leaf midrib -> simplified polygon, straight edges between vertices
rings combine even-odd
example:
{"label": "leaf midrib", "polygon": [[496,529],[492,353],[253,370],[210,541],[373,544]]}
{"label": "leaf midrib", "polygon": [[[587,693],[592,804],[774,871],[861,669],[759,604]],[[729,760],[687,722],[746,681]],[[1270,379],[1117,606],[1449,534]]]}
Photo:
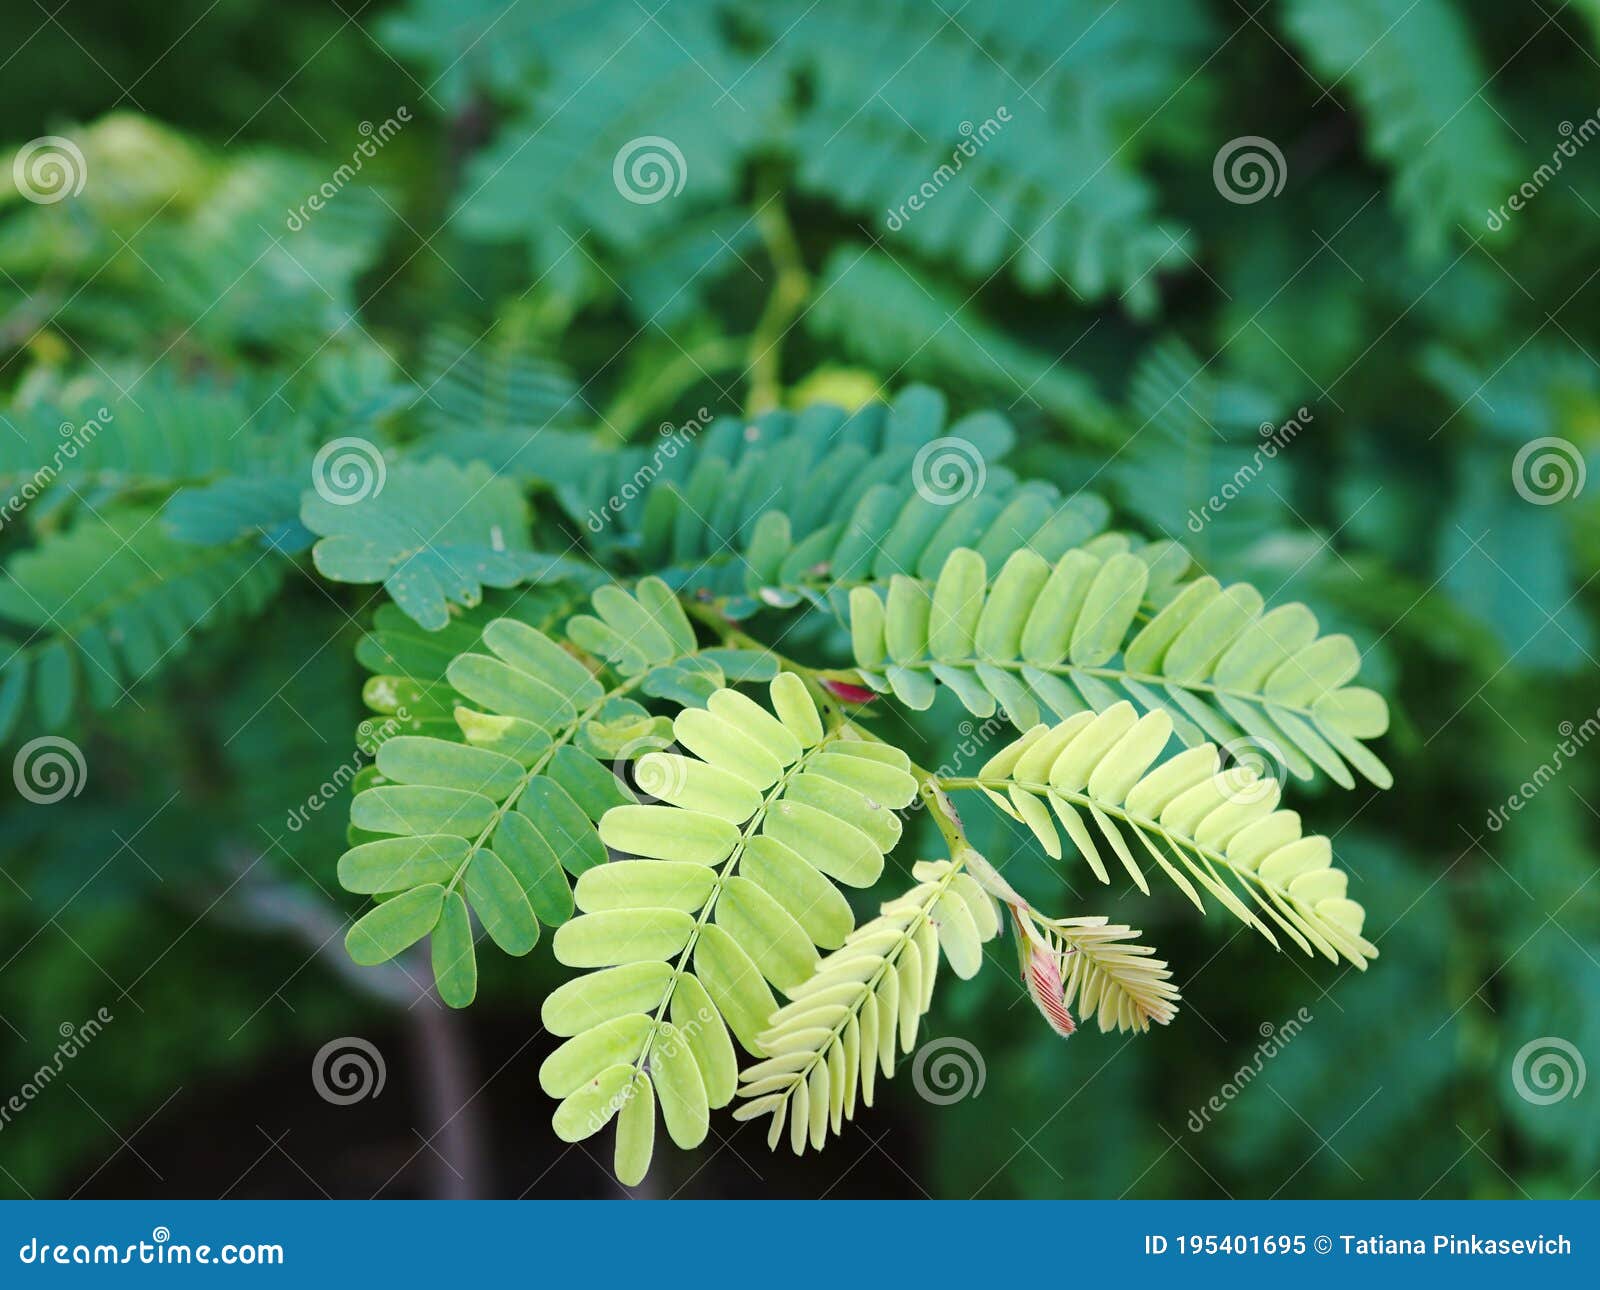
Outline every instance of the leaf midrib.
{"label": "leaf midrib", "polygon": [[1053,675],[1083,674],[1117,682],[1130,681],[1147,686],[1173,686],[1186,690],[1233,698],[1269,709],[1278,709],[1296,716],[1321,729],[1324,724],[1311,708],[1274,700],[1263,692],[1247,691],[1218,685],[1213,682],[1179,680],[1168,676],[1109,667],[1075,664],[1065,660],[1054,664],[1043,664],[1023,658],[1000,659],[972,655],[955,659],[927,657],[904,663],[888,658],[883,666],[919,670],[931,670],[934,665],[974,670],[980,664],[1019,673],[1027,667]]}
{"label": "leaf midrib", "polygon": [[[826,1060],[826,1056],[852,1018],[858,1016],[867,997],[875,995],[879,984],[890,970],[894,970],[907,945],[911,944],[920,927],[931,920],[931,913],[939,897],[947,891],[956,876],[964,870],[964,861],[951,859],[949,871],[937,881],[935,889],[904,929],[898,942],[883,955],[880,968],[863,983],[865,987],[830,1032],[828,1038],[813,1049],[806,1065],[795,1072],[795,1079],[785,1097],[793,1098],[799,1090],[806,1087],[811,1072],[819,1062]],[[899,1021],[897,1013],[890,1021],[897,1031]],[[877,1052],[870,1055],[873,1061],[880,1060]],[[861,1060],[868,1060],[864,1053]],[[898,1032],[894,1040],[898,1044]]]}
{"label": "leaf midrib", "polygon": [[[1064,792],[1048,784],[1007,778],[989,778],[975,776],[940,780],[941,787],[947,789],[982,789],[1003,794],[1013,786],[1045,800],[1052,794],[1075,805],[1096,810],[1119,819],[1136,829],[1158,835],[1176,849],[1188,851],[1214,865],[1219,865],[1238,878],[1283,901],[1291,902],[1301,917],[1318,929],[1319,934],[1331,940],[1322,929],[1327,921],[1291,896],[1286,888],[1270,882],[1254,870],[1241,869],[1229,861],[1224,854],[1202,844],[1193,838],[1173,833],[1157,821],[1132,813],[1123,806],[1110,804],[1092,797],[1086,791]],[[1352,935],[1340,927],[1337,934],[1339,940]]]}
{"label": "leaf midrib", "polygon": [[634,1066],[637,1073],[643,1070],[661,1028],[679,981],[685,972],[701,931],[707,926],[727,880],[731,877],[749,842],[765,821],[768,812],[782,797],[792,778],[801,773],[809,760],[842,737],[842,729],[828,731],[817,744],[804,750],[799,758],[782,772],[750,818],[742,827],[736,844],[718,874],[712,890],[702,907],[685,945],[679,953],[662,999],[652,1019],[649,1033]]}

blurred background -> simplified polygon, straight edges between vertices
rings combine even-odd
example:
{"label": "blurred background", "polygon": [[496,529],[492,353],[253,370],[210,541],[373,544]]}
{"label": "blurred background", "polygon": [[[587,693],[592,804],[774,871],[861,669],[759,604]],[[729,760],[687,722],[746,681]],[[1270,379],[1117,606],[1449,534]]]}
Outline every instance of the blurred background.
{"label": "blurred background", "polygon": [[[1300,791],[1299,810],[1334,841],[1383,956],[1365,973],[1271,950],[1219,915],[1201,922],[1174,892],[1089,891],[996,825],[981,835],[1042,904],[1133,922],[1173,964],[1185,1006],[1152,1035],[1047,1035],[1006,971],[1007,945],[978,979],[941,988],[929,1033],[968,1038],[982,1055],[982,1086],[933,1106],[903,1077],[826,1154],[797,1161],[722,1115],[700,1153],[661,1152],[641,1192],[656,1196],[1427,1197],[1600,1195],[1600,1117],[1584,1081],[1600,1057],[1600,761],[1595,627],[1600,481],[1583,486],[1600,439],[1600,4],[1453,0],[772,1],[176,0],[164,5],[8,4],[0,18],[5,171],[0,176],[0,478],[19,503],[0,524],[0,703],[10,756],[45,729],[71,736],[90,769],[76,796],[46,804],[6,789],[0,825],[0,1196],[616,1196],[607,1145],[566,1148],[549,1131],[537,1002],[559,978],[546,941],[522,961],[486,955],[479,1003],[446,1015],[403,974],[349,967],[341,932],[362,903],[336,886],[372,596],[317,582],[288,533],[273,563],[226,564],[246,496],[231,493],[216,544],[185,548],[232,597],[131,685],[79,699],[61,681],[51,636],[89,628],[38,603],[43,570],[86,580],[99,571],[85,524],[130,522],[229,469],[271,480],[271,445],[371,432],[402,441],[491,430],[513,447],[544,424],[648,444],[660,424],[762,398],[860,400],[920,378],[947,388],[957,410],[994,406],[1019,427],[1010,468],[1105,495],[1123,523],[1184,542],[1207,569],[1313,605],[1325,626],[1351,632],[1396,715],[1381,749],[1396,787]],[[171,453],[62,461],[61,409],[160,444]],[[323,1077],[338,1040],[373,1077],[353,1101]],[[917,730],[935,764],[960,714],[936,708]],[[219,445],[251,420],[266,455],[241,468]],[[153,555],[116,572],[129,598],[165,565]],[[1293,440],[1264,460],[1261,430],[1295,420]],[[656,169],[626,165],[639,140],[654,140]]]}

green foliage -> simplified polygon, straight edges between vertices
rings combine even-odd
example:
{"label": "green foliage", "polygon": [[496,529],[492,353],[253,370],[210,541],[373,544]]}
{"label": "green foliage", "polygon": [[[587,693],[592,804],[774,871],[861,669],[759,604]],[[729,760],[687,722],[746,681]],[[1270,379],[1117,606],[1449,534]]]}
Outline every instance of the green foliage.
{"label": "green foliage", "polygon": [[806,313],[805,326],[819,337],[880,371],[904,369],[925,379],[963,388],[984,399],[999,397],[1037,407],[1090,442],[1110,445],[1121,441],[1126,432],[1089,379],[1075,369],[1063,367],[1050,356],[1020,343],[977,313],[960,293],[879,252],[851,245],[836,250],[825,267],[815,303]]}
{"label": "green foliage", "polygon": [[1365,910],[1346,896],[1347,875],[1331,867],[1331,842],[1319,835],[1303,836],[1297,812],[1276,809],[1281,795],[1277,781],[1244,763],[1222,770],[1216,746],[1204,743],[1156,764],[1173,731],[1171,719],[1159,709],[1139,717],[1125,700],[1097,715],[1084,711],[1055,727],[1035,726],[986,762],[971,784],[1026,826],[1051,857],[1063,854],[1056,820],[1102,884],[1111,880],[1095,834],[1102,836],[1137,887],[1148,893],[1148,882],[1124,834],[1131,834],[1163,873],[1202,911],[1201,890],[1276,945],[1276,937],[1224,879],[1227,874],[1303,952],[1319,951],[1335,962],[1341,956],[1362,970],[1378,950],[1360,936]]}
{"label": "green foliage", "polygon": [[260,552],[243,543],[201,548],[177,543],[162,531],[155,512],[130,506],[86,519],[12,559],[0,591],[0,618],[19,634],[0,641],[5,658],[0,685],[0,733],[8,736],[31,705],[36,722],[48,730],[65,726],[83,694],[98,708],[112,707],[128,690],[185,652],[196,629],[256,613],[277,588],[282,571]]}
{"label": "green foliage", "polygon": [[865,586],[851,592],[851,621],[855,658],[869,684],[916,709],[928,708],[943,684],[977,717],[989,717],[999,705],[1017,728],[1034,727],[1043,709],[1061,719],[1126,703],[1128,697],[1148,712],[1161,712],[1186,744],[1251,739],[1305,780],[1318,768],[1347,789],[1354,783],[1342,756],[1381,788],[1393,782],[1387,770],[1359,741],[1381,736],[1388,726],[1387,704],[1374,691],[1348,685],[1360,666],[1360,653],[1347,635],[1319,636],[1315,616],[1301,603],[1266,609],[1260,593],[1243,582],[1224,589],[1211,576],[1177,582],[1188,557],[1168,543],[1118,551],[1108,535],[1051,563],[1031,547],[1014,552],[990,584],[983,555],[966,547],[953,551],[931,585],[899,574],[891,576],[885,599]]}
{"label": "green foliage", "polygon": [[[909,1053],[943,953],[959,978],[974,976],[999,925],[992,900],[1012,908],[1027,979],[1052,1025],[1070,1034],[1067,999],[1080,999],[1110,1027],[1171,1020],[1175,996],[1163,968],[1116,949],[1127,930],[1092,936],[1097,923],[1045,918],[966,843],[944,791],[977,787],[1060,858],[1055,816],[1096,876],[1109,882],[1097,833],[1144,892],[1150,888],[1125,832],[1200,909],[1204,892],[1266,937],[1364,966],[1375,953],[1325,837],[1303,835],[1297,813],[1278,810],[1278,781],[1247,766],[1222,770],[1208,732],[1283,745],[1296,773],[1351,783],[1344,756],[1380,781],[1388,774],[1356,740],[1382,734],[1388,710],[1377,694],[1347,686],[1360,660],[1348,637],[1318,637],[1316,620],[1299,604],[1268,611],[1253,588],[1192,577],[1182,548],[1100,531],[1104,506],[1016,480],[982,457],[1010,447],[1010,427],[989,413],[946,426],[944,397],[923,386],[852,415],[827,404],[745,425],[716,421],[670,460],[671,480],[645,474],[637,533],[606,548],[635,564],[649,556],[668,575],[593,591],[594,612],[565,618],[566,649],[523,619],[456,620],[440,605],[447,642],[410,628],[403,589],[361,645],[368,705],[393,717],[351,807],[353,847],[339,863],[345,887],[385,897],[346,938],[358,963],[385,962],[429,934],[440,996],[461,1007],[475,994],[472,916],[504,951],[526,954],[549,923],[558,962],[587,972],[547,997],[544,1025],[565,1039],[541,1071],[561,1139],[583,1141],[616,1120],[615,1170],[636,1184],[652,1162],[657,1106],[675,1144],[693,1148],[735,1092],[733,1042],[752,1056],[749,1114],[773,1113],[772,1141],[787,1123],[795,1149],[820,1144],[871,1092],[871,1060],[891,1074],[895,1036]],[[1001,710],[1024,733],[968,778],[913,769],[906,753],[813,699],[831,676],[788,659],[770,685],[771,711],[724,684],[722,666],[747,639],[731,622],[772,611],[804,615],[846,601],[857,671],[842,674],[925,710],[945,686],[980,718]],[[872,887],[903,835],[896,813],[921,793],[944,821],[951,859],[916,870],[922,883],[861,934],[835,884]],[[704,651],[680,603],[713,594],[704,565],[748,532],[740,579],[708,618],[722,652]],[[637,455],[592,452],[556,486],[570,514],[640,471]],[[397,523],[457,467],[400,464],[377,494]],[[949,497],[937,453],[956,447],[988,477]],[[307,500],[309,526],[361,508]],[[1005,562],[993,585],[969,539]],[[639,703],[650,697],[679,708],[669,723]],[[1053,729],[1035,723],[1042,703],[1068,719]],[[567,606],[554,588],[537,611],[562,616]],[[1178,720],[1189,752],[1166,756]],[[899,569],[937,571],[931,587]],[[451,715],[467,743],[445,736]],[[830,462],[821,479],[799,465]]]}
{"label": "green foliage", "polygon": [[[633,596],[612,585],[594,592],[595,616],[579,615],[567,621],[566,636],[605,659],[618,678],[609,689],[556,640],[520,619],[501,617],[463,634],[476,646],[447,657],[432,642],[402,635],[406,622],[391,615],[368,640],[382,663],[407,669],[405,674],[375,676],[366,687],[369,704],[396,715],[395,726],[426,731],[420,722],[450,711],[466,742],[397,730],[376,741],[376,766],[364,775],[350,809],[353,846],[339,860],[339,881],[349,891],[378,896],[380,902],[351,928],[345,941],[354,960],[369,965],[388,961],[431,933],[433,967],[442,998],[458,1008],[472,1002],[477,978],[468,906],[503,951],[526,955],[539,938],[539,924],[558,926],[571,914],[573,897],[567,874],[579,876],[607,859],[596,826],[609,809],[634,798],[601,759],[634,756],[661,739],[655,721],[628,693],[669,694],[692,682],[711,690],[723,676],[716,663],[700,656],[691,626],[663,583],[647,578]],[[410,672],[432,673],[441,662],[450,700]]]}
{"label": "green foliage", "polygon": [[[101,1162],[160,1111],[173,1090],[239,1107],[336,1032],[390,1036],[423,991],[464,1007],[447,1032],[508,1054],[507,1085],[541,1071],[557,1114],[494,1121],[502,1174],[461,1184],[523,1191],[564,1148],[615,1120],[614,1174],[657,1191],[726,1192],[725,1158],[654,1150],[708,1139],[723,1107],[799,1147],[892,1126],[904,1172],[844,1143],[838,1168],[774,1160],[769,1187],[970,1195],[1306,1195],[1592,1193],[1594,1117],[1518,1094],[1517,1054],[1541,1036],[1596,1043],[1592,618],[1600,532],[1585,475],[1600,443],[1591,166],[1591,14],[1403,0],[1243,9],[1196,0],[1046,0],[1014,7],[681,0],[662,6],[397,0],[379,16],[245,0],[205,16],[14,21],[12,148],[0,163],[0,736],[72,742],[89,774],[53,806],[18,793],[0,818],[8,882],[0,883],[2,1074],[15,1089],[51,1058],[49,1035],[110,999],[120,1020],[70,1077],[98,1118],[57,1088],[5,1127],[7,1193],[139,1186]],[[931,1107],[913,1098],[903,1058],[959,1033],[987,1063],[985,1096]],[[9,153],[48,132],[82,153],[87,184],[57,202],[30,198]],[[1271,136],[1283,183],[1243,202],[1214,168],[1246,136]],[[1220,1117],[1188,1119],[1257,1058],[1264,1025],[1315,1012]],[[1243,925],[1336,965],[1262,961]],[[1567,480],[1544,478],[1522,469],[1536,440],[1558,440]],[[406,105],[405,129],[373,155],[362,126]],[[593,1187],[575,1151],[544,1188]],[[326,1137],[342,1171],[375,1157],[340,1135]],[[418,1190],[409,1171],[352,1189]],[[742,1155],[756,1129],[715,1126]]]}
{"label": "green foliage", "polygon": [[293,231],[285,222],[327,179],[325,166],[304,158],[256,149],[238,149],[222,158],[141,117],[116,114],[72,135],[88,172],[97,176],[83,203],[22,204],[0,235],[0,265],[7,294],[24,282],[38,281],[38,291],[12,306],[88,339],[157,359],[174,352],[226,352],[257,347],[300,361],[313,357],[321,339],[345,325],[354,305],[354,279],[370,264],[390,215],[372,189],[354,186],[303,227]]}
{"label": "green foliage", "polygon": [[[1157,218],[1155,194],[1138,169],[1139,157],[1158,143],[1137,129],[1209,40],[1208,24],[1198,5],[1137,2],[1098,10],[1070,2],[1035,5],[1020,21],[997,10],[974,12],[953,23],[942,10],[903,0],[866,10],[835,0],[819,4],[781,3],[771,7],[769,31],[784,34],[778,48],[813,88],[792,138],[799,185],[879,223],[918,254],[976,282],[1004,272],[1034,293],[1065,287],[1080,299],[1115,294],[1138,312],[1154,307],[1153,274],[1185,261],[1189,244],[1182,230]],[[949,87],[960,84],[970,115],[957,121],[950,112]],[[861,96],[891,66],[892,94]]]}
{"label": "green foliage", "polygon": [[579,1141],[599,1131],[619,1112],[616,1171],[626,1185],[640,1182],[650,1161],[654,1117],[629,1105],[658,1095],[668,1134],[682,1148],[696,1147],[708,1132],[708,1113],[734,1096],[736,1063],[729,1035],[756,1057],[772,1051],[763,1033],[777,1005],[769,985],[794,998],[817,981],[817,949],[845,945],[854,917],[834,884],[871,887],[902,832],[894,811],[908,804],[917,790],[903,752],[826,731],[805,686],[793,673],[782,673],[770,683],[771,711],[734,690],[717,690],[702,708],[686,708],[673,721],[674,735],[694,756],[654,752],[639,760],[638,779],[663,805],[622,805],[609,810],[600,823],[600,839],[622,858],[584,873],[575,893],[582,914],[557,931],[554,953],[566,966],[598,970],[577,978],[546,998],[542,1021],[554,1034],[572,1036],[546,1060],[539,1075],[544,1091],[560,1100],[553,1123],[562,1140]]}
{"label": "green foliage", "polygon": [[941,952],[961,978],[974,976],[982,963],[982,945],[1000,930],[993,899],[955,864],[923,861],[914,866],[918,886],[882,906],[878,917],[860,926],[791,995],[791,1001],[771,1015],[771,1026],[760,1038],[762,1060],[742,1070],[740,1095],[748,1099],[735,1113],[740,1120],[769,1115],[768,1146],[777,1146],[787,1123],[791,1148],[799,1155],[808,1144],[820,1150],[829,1131],[839,1134],[843,1121],[854,1117],[858,1096],[863,1107],[871,1108],[878,1070],[886,1079],[895,1073],[896,1053],[909,1054],[915,1047],[919,1021],[931,1005]]}
{"label": "green foliage", "polygon": [[1462,222],[1474,226],[1503,199],[1517,173],[1504,123],[1480,92],[1489,78],[1461,14],[1444,0],[1360,0],[1335,12],[1313,0],[1290,0],[1284,27],[1318,74],[1331,83],[1346,82],[1369,122],[1369,151],[1398,171],[1392,200],[1411,227],[1412,238],[1422,255],[1438,257]]}
{"label": "green foliage", "polygon": [[443,463],[426,466],[403,462],[390,473],[380,452],[369,442],[356,440],[328,445],[332,451],[314,467],[318,487],[303,496],[300,520],[320,539],[311,551],[317,570],[332,581],[361,584],[382,583],[395,602],[422,626],[436,630],[447,625],[449,604],[472,608],[481,601],[484,587],[510,587],[549,565],[527,550],[528,509],[515,486],[481,466],[458,469]]}

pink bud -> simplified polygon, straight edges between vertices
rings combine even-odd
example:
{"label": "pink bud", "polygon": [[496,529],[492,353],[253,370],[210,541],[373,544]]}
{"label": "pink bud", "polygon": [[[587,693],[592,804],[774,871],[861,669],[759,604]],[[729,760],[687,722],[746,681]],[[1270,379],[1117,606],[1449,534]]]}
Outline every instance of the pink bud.
{"label": "pink bud", "polygon": [[1053,951],[1046,944],[1030,939],[1030,951],[1023,972],[1023,979],[1035,1003],[1052,1029],[1064,1038],[1074,1033],[1076,1025],[1064,1001],[1064,987],[1059,965]]}
{"label": "pink bud", "polygon": [[822,684],[824,688],[845,702],[857,704],[864,704],[874,701],[877,696],[874,691],[845,682],[828,679],[823,679]]}

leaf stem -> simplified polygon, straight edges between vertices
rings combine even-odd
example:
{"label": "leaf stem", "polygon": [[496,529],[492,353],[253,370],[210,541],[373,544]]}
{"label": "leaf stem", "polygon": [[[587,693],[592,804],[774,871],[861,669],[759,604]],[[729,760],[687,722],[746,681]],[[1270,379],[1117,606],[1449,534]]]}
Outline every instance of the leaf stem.
{"label": "leaf stem", "polygon": [[746,413],[753,417],[778,406],[781,398],[782,380],[781,345],[811,291],[810,279],[778,188],[774,182],[754,217],[778,277],[750,339],[747,369],[749,380]]}
{"label": "leaf stem", "polygon": [[650,380],[624,388],[600,417],[602,434],[620,443],[629,441],[653,409],[670,406],[684,393],[713,372],[739,367],[745,358],[744,345],[736,338],[717,336],[690,345],[661,365]]}

